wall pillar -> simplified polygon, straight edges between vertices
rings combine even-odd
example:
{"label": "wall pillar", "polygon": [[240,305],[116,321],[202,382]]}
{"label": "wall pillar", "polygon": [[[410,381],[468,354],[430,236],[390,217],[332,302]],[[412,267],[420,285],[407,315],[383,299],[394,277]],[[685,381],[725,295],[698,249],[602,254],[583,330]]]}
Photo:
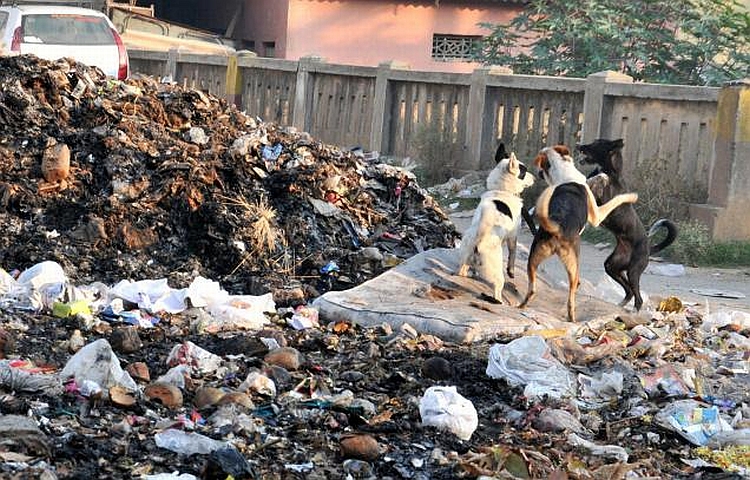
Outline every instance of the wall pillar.
{"label": "wall pillar", "polygon": [[486,97],[488,80],[491,75],[513,75],[512,69],[500,66],[479,67],[472,72],[469,93],[469,100],[467,110],[467,124],[464,154],[461,164],[457,166],[460,173],[464,174],[482,169],[483,148],[485,139],[485,124],[488,117],[486,110]]}
{"label": "wall pillar", "polygon": [[312,78],[315,71],[317,71],[317,65],[326,62],[324,58],[317,56],[306,56],[299,59],[298,63],[292,119],[292,126],[301,131],[308,131],[310,123],[309,119],[310,111],[312,104],[312,98],[308,98],[312,87]]}
{"label": "wall pillar", "polygon": [[390,125],[390,112],[389,108],[390,104],[389,91],[388,87],[392,70],[407,70],[411,67],[404,62],[394,61],[387,61],[379,64],[377,70],[374,89],[373,110],[370,133],[369,145],[364,148],[371,150],[382,152],[387,148],[387,142],[389,133],[385,131]]}
{"label": "wall pillar", "polygon": [[164,77],[176,83],[177,79],[176,77],[177,73],[177,66],[179,58],[179,51],[175,48],[170,48],[168,51],[166,64],[165,66]]}
{"label": "wall pillar", "polygon": [[243,84],[241,76],[241,72],[238,66],[238,60],[237,55],[230,55],[227,59],[227,64],[225,86],[225,97],[229,105],[234,105],[241,109],[242,105],[242,94]]}
{"label": "wall pillar", "polygon": [[257,54],[251,51],[243,50],[235,53],[227,58],[227,66],[225,87],[227,103],[236,105],[238,109],[244,109],[245,88],[246,88],[244,77],[247,68],[253,66],[253,60],[257,58]]}
{"label": "wall pillar", "polygon": [[584,119],[580,143],[585,144],[590,143],[602,136],[603,125],[603,121],[605,117],[605,96],[607,83],[633,83],[633,78],[627,75],[613,71],[603,71],[588,76],[585,89],[583,112]]}
{"label": "wall pillar", "polygon": [[694,204],[690,206],[690,217],[700,221],[708,226],[712,239],[718,241],[743,240],[750,238],[750,78],[726,84],[719,93],[713,158],[710,171],[708,199],[706,204]]}

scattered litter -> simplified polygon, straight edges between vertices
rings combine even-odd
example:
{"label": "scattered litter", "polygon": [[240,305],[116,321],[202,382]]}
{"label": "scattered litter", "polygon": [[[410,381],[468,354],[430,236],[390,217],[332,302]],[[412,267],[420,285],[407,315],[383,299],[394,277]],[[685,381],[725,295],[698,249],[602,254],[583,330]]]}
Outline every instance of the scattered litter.
{"label": "scattered litter", "polygon": [[512,386],[524,386],[524,396],[529,397],[539,397],[547,395],[557,398],[574,395],[576,391],[575,378],[558,360],[553,357],[543,337],[535,335],[518,338],[505,345],[499,344],[493,345],[490,350],[486,373],[489,377],[505,379]]}
{"label": "scattered litter", "polygon": [[436,386],[427,389],[419,404],[419,410],[423,425],[436,427],[443,430],[447,430],[453,433],[462,440],[469,440],[478,426],[478,418],[476,409],[470,401],[457,393],[455,386],[440,387]]}
{"label": "scattered litter", "polygon": [[706,296],[722,298],[737,299],[742,299],[746,298],[746,295],[740,292],[728,290],[708,289],[691,289],[690,291],[694,293]]}
{"label": "scattered litter", "polygon": [[680,264],[658,264],[652,263],[647,267],[646,272],[651,274],[670,277],[677,277],[684,276],[686,272],[684,265]]}

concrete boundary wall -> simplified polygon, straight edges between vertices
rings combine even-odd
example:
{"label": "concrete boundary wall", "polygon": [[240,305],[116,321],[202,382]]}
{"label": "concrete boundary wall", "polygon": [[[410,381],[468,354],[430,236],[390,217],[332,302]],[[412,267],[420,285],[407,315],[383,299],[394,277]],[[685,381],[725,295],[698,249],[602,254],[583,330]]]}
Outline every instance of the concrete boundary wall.
{"label": "concrete boundary wall", "polygon": [[737,228],[737,213],[750,210],[747,196],[749,127],[748,82],[740,82],[721,88],[634,83],[630,77],[613,72],[600,72],[585,79],[516,75],[504,68],[482,67],[469,74],[411,71],[408,65],[388,61],[376,67],[333,65],[318,57],[306,57],[297,61],[263,58],[252,55],[224,56],[130,50],[131,72],[164,78],[223,97],[251,115],[306,131],[320,140],[346,147],[358,146],[396,157],[418,156],[417,145],[426,138],[436,138],[444,148],[448,175],[457,177],[471,171],[490,168],[497,143],[502,140],[527,164],[540,148],[561,142],[572,146],[599,138],[625,138],[626,182],[647,162],[659,162],[689,188],[699,205],[690,206],[691,216],[707,223],[715,239],[750,239],[750,219]]}

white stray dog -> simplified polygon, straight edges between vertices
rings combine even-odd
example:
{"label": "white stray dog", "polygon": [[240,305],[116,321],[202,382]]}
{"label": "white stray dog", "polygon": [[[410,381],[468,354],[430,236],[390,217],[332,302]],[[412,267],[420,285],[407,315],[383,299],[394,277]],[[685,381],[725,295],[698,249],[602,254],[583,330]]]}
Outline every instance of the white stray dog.
{"label": "white stray dog", "polygon": [[534,183],[534,177],[512,152],[509,156],[505,153],[504,145],[500,144],[496,153],[495,159],[498,163],[489,175],[487,181],[488,191],[483,194],[473,216],[472,223],[463,236],[459,252],[459,266],[457,274],[461,276],[467,276],[471,266],[479,278],[489,283],[493,288],[493,300],[502,304],[502,293],[505,282],[502,245],[506,241],[509,251],[508,272],[511,277],[514,264],[517,232],[520,224],[523,202],[520,193]]}

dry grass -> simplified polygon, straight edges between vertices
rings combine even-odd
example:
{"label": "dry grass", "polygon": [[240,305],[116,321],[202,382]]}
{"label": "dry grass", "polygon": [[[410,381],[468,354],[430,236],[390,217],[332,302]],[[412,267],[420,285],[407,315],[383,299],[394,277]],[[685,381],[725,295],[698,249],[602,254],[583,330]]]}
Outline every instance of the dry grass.
{"label": "dry grass", "polygon": [[262,197],[254,202],[250,202],[243,197],[230,198],[224,197],[224,204],[240,207],[251,220],[251,226],[247,241],[249,248],[241,263],[235,267],[236,271],[250,256],[259,255],[269,257],[281,247],[286,247],[286,239],[282,233],[275,225],[276,212],[269,204],[266,198]]}

